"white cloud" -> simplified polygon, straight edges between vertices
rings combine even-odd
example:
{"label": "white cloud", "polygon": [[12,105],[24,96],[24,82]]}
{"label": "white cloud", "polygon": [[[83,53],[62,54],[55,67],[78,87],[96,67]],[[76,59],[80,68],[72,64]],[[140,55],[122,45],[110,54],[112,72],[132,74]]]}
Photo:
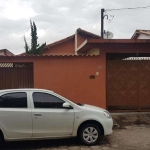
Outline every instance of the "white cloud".
{"label": "white cloud", "polygon": [[[46,41],[47,44],[61,39],[74,34],[77,28],[81,28],[90,32],[100,35],[101,23],[101,8],[107,9],[120,8],[131,7],[146,6],[150,5],[150,1],[146,0],[84,0],[79,1],[77,0],[0,0],[0,34],[1,32],[0,41],[0,49],[6,48],[16,54],[24,52],[24,42],[23,37],[25,34],[29,44],[31,40],[30,31],[30,19],[35,22],[37,27],[38,37],[38,43],[42,44]],[[148,14],[150,14],[150,9],[140,9],[137,10],[113,11],[108,13],[115,15],[112,22],[107,24],[107,29],[105,23],[105,29],[106,29],[114,33],[114,38],[130,38],[136,29],[150,29],[149,25],[150,21],[148,18]]]}
{"label": "white cloud", "polygon": [[37,15],[31,7],[28,7],[32,4],[24,2],[23,3],[19,3],[19,0],[2,0],[2,2],[0,4],[1,7],[3,8],[1,12],[0,11],[0,16],[8,19],[14,20],[18,20],[20,19],[33,17]]}

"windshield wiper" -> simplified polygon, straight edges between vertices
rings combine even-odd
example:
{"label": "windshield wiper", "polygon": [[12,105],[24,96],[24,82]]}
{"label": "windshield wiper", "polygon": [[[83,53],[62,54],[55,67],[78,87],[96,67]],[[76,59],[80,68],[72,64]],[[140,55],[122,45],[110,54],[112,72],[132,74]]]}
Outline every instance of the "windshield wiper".
{"label": "windshield wiper", "polygon": [[75,103],[80,106],[84,106],[84,104],[79,103]]}

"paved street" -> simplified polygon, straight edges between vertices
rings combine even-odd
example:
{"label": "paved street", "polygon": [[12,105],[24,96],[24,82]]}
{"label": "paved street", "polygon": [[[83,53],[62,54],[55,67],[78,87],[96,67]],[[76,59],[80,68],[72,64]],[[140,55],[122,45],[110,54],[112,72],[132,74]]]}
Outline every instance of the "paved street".
{"label": "paved street", "polygon": [[5,150],[61,150],[59,149],[64,150],[150,150],[150,126],[146,126],[142,125],[144,126],[130,126],[125,128],[127,129],[115,129],[112,135],[107,137],[102,137],[101,141],[97,144],[99,145],[89,147],[87,146],[81,145],[81,144],[77,139],[73,139],[53,140],[34,141],[18,142],[12,142],[6,143],[2,149]]}

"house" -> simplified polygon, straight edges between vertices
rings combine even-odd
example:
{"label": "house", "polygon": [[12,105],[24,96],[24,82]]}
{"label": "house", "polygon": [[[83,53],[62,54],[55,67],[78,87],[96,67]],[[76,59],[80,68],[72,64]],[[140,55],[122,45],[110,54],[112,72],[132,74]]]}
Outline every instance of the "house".
{"label": "house", "polygon": [[43,55],[30,55],[30,56],[23,54],[16,56],[0,56],[1,64],[6,67],[0,68],[0,89],[11,88],[43,88],[52,90],[75,102],[86,103],[102,107],[107,109],[110,111],[120,112],[131,111],[150,111],[150,39],[101,39],[101,37],[78,28],[74,35],[68,37],[56,42],[47,45]]}
{"label": "house", "polygon": [[131,38],[132,39],[150,39],[150,30],[136,30]]}
{"label": "house", "polygon": [[[84,54],[84,52],[80,52],[80,50],[87,41],[87,40],[92,39],[101,39],[101,37],[100,36],[86,31],[81,29],[82,28],[78,28],[75,33],[76,34],[74,34],[70,36],[55,42],[47,45],[45,48],[43,55],[71,55],[86,54],[95,55],[99,55],[99,50],[94,48],[95,49],[90,49],[90,50],[85,52]],[[24,53],[20,54],[21,57],[21,55],[25,55],[27,54]]]}
{"label": "house", "polygon": [[6,49],[1,49],[0,52],[0,56],[14,56],[14,54],[8,50]]}
{"label": "house", "polygon": [[80,52],[80,50],[89,38],[90,39],[101,39],[101,37],[100,36],[86,31],[81,29],[82,28],[78,28],[75,33],[75,34],[59,41],[53,43],[46,46],[45,51],[44,53],[47,54],[56,54],[56,53],[60,55],[61,54],[93,54],[97,55],[99,54],[99,50],[97,49],[92,49],[92,51],[87,51],[86,53]]}

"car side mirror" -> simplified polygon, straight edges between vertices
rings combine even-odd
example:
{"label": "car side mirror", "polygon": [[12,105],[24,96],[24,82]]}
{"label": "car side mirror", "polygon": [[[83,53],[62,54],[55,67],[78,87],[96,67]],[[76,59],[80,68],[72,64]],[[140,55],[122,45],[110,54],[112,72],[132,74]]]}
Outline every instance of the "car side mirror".
{"label": "car side mirror", "polygon": [[63,103],[62,107],[63,105],[63,108],[69,109],[73,109],[73,108],[69,103],[65,102],[66,103]]}

